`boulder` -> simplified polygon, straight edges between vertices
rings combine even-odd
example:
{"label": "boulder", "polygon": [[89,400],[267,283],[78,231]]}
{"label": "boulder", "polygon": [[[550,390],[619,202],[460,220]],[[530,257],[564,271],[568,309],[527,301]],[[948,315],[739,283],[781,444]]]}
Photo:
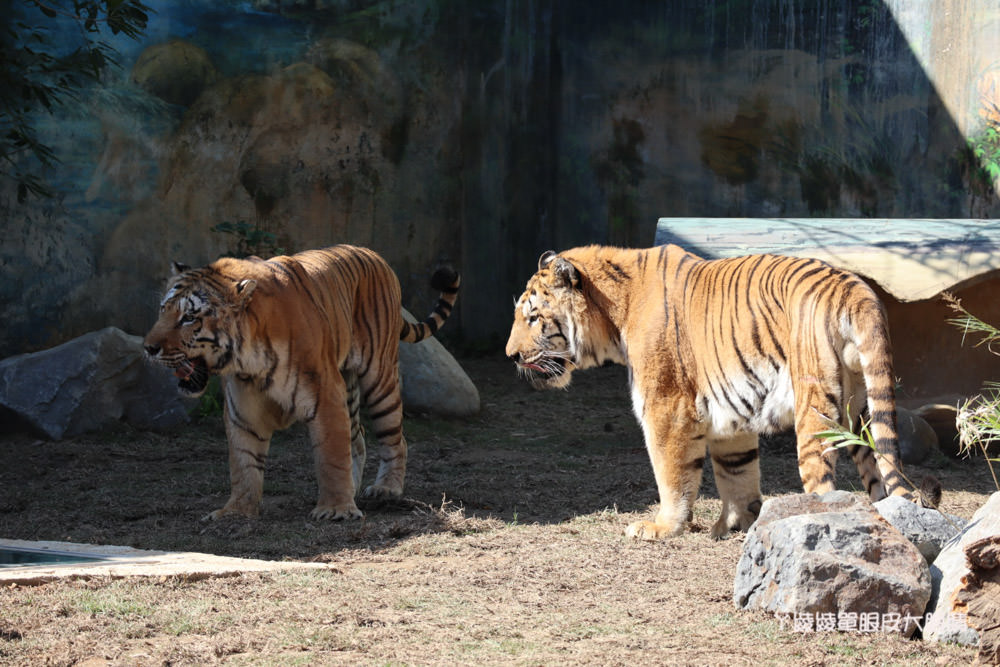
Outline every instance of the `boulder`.
{"label": "boulder", "polygon": [[967,608],[959,594],[967,582],[971,570],[965,552],[969,546],[981,540],[1000,534],[1000,492],[996,492],[977,512],[965,528],[948,542],[931,566],[932,596],[927,609],[929,616],[923,637],[927,640],[953,642],[969,645],[976,644],[979,640],[978,632],[967,623]]}
{"label": "boulder", "polygon": [[920,464],[938,447],[938,435],[926,420],[912,411],[901,407],[897,407],[897,427],[900,455],[904,464]]}
{"label": "boulder", "polygon": [[[402,378],[402,396],[404,409],[409,412],[428,412],[445,417],[467,417],[477,414],[480,409],[480,398],[477,388],[455,359],[436,338],[429,338],[416,344],[400,343],[400,374]],[[415,321],[412,315],[404,309],[404,317],[411,322]]]}
{"label": "boulder", "polygon": [[891,496],[873,504],[879,514],[916,546],[929,564],[933,562],[945,544],[965,527],[967,521],[957,516],[943,513],[935,509],[924,508],[900,496]]}
{"label": "boulder", "polygon": [[747,533],[734,584],[734,601],[737,607],[770,611],[778,615],[794,616],[797,629],[893,632],[908,636],[916,631],[930,594],[930,577],[927,563],[916,547],[879,516],[868,500],[841,490],[823,495],[805,494],[768,499],[763,505],[757,521]]}
{"label": "boulder", "polygon": [[977,630],[980,640],[978,657],[981,664],[1000,665],[1000,535],[994,535],[971,543],[964,550],[970,573],[963,579],[963,586],[956,595],[956,600],[965,606],[967,613],[967,624]]}
{"label": "boulder", "polygon": [[941,452],[952,458],[958,458],[962,455],[958,432],[956,424],[958,398],[956,404],[938,403],[926,404],[915,409],[912,413],[925,420],[935,432],[937,436],[938,447]]}
{"label": "boulder", "polygon": [[129,335],[111,326],[76,338],[56,347],[39,352],[19,355],[0,361],[0,406],[13,413],[33,430],[50,439],[71,437],[123,420],[140,429],[165,429],[187,422],[188,406],[177,394],[176,381],[167,369],[147,363],[139,337]]}
{"label": "boulder", "polygon": [[[78,337],[45,351],[19,355],[0,361],[0,415],[7,421],[17,422],[50,439],[68,438],[122,420],[139,429],[167,429],[186,422],[195,401],[182,398],[177,391],[176,380],[168,369],[147,362],[140,337],[129,335],[113,326]],[[478,390],[450,353],[434,338],[415,344],[400,343],[400,371],[403,378],[403,401],[407,410],[444,416],[465,417],[478,413],[480,406]]]}

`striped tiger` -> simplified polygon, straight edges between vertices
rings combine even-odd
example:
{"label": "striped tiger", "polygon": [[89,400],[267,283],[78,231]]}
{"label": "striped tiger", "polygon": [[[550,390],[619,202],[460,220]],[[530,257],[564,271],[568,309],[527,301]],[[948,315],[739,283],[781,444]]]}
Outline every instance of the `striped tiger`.
{"label": "striped tiger", "polygon": [[223,258],[201,269],[175,264],[156,321],[143,341],[148,357],[173,369],[183,395],[200,396],[212,374],[221,376],[231,476],[231,494],[226,505],[205,517],[210,520],[233,514],[254,517],[260,514],[264,470],[272,432],[300,420],[306,423],[313,446],[319,494],[312,518],[346,519],[362,517],[355,501],[365,457],[364,435],[359,418],[360,406],[366,407],[379,443],[380,464],[374,483],[363,491],[368,497],[399,497],[403,491],[407,453],[402,427],[402,408],[398,363],[398,341],[416,342],[435,333],[449,315],[456,300],[460,279],[451,269],[439,269],[431,283],[441,293],[435,309],[423,322],[413,324],[403,321],[399,280],[384,259],[370,249],[340,245],[267,260]]}
{"label": "striped tiger", "polygon": [[645,250],[592,246],[543,254],[516,306],[506,353],[536,388],[566,387],[573,371],[612,362],[628,366],[633,409],[641,424],[658,489],[661,505],[653,521],[635,521],[625,529],[629,536],[650,540],[680,534],[691,517],[707,451],[724,509],[710,532],[714,538],[751,526],[761,507],[758,436],[796,427],[799,473],[806,492],[822,493],[835,489],[835,455],[816,434],[829,429],[831,421],[848,426],[848,410],[867,406],[878,457],[866,446],[851,451],[870,498],[876,500],[889,495],[908,495],[902,485],[896,428],[894,383],[888,327],[884,308],[872,289],[857,276],[815,260],[763,254],[707,261],[671,244]]}

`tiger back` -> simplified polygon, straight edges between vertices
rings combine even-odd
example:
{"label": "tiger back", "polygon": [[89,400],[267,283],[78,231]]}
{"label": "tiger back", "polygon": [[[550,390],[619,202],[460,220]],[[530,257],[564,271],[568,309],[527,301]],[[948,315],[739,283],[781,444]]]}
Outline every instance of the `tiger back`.
{"label": "tiger back", "polygon": [[340,245],[267,260],[223,258],[201,269],[176,265],[160,307],[160,316],[143,341],[149,358],[174,369],[180,392],[195,396],[203,393],[211,375],[220,375],[224,400],[224,419],[229,449],[231,492],[228,503],[205,518],[215,519],[230,514],[257,516],[260,511],[264,470],[272,433],[298,420],[306,423],[313,446],[319,496],[312,517],[340,519],[362,516],[354,501],[366,453],[359,415],[362,406],[367,410],[379,445],[380,462],[374,483],[363,491],[369,497],[399,497],[403,491],[407,452],[403,431],[398,359],[398,342],[414,342],[434,333],[446,320],[457,297],[460,276],[449,270],[439,270],[431,283],[442,292],[433,312],[423,322],[411,324],[402,320],[400,282],[387,263],[371,249]]}
{"label": "tiger back", "polygon": [[824,493],[835,488],[835,456],[817,435],[835,423],[849,427],[865,405],[878,458],[867,447],[850,450],[871,499],[904,494],[896,433],[894,383],[889,335],[884,308],[870,287],[856,276],[816,260],[765,254],[706,261],[673,245],[640,250],[592,246],[545,254],[516,304],[507,353],[536,388],[568,386],[573,371],[612,362],[628,365],[633,408],[642,428],[657,484],[661,505],[653,521],[637,521],[626,528],[630,536],[652,540],[683,532],[699,489],[705,455],[710,456],[723,510],[711,533],[717,539],[733,529],[745,530],[755,519],[761,506],[758,435],[795,427],[800,477],[806,492]]}

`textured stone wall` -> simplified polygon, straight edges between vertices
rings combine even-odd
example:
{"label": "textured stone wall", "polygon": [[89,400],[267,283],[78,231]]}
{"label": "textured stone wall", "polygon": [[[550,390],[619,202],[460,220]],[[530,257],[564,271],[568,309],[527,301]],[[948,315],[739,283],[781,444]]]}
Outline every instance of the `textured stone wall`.
{"label": "textured stone wall", "polygon": [[[0,179],[0,318],[0,356],[45,347],[107,325],[142,334],[151,322],[170,259],[200,264],[234,248],[234,238],[210,230],[219,223],[247,222],[275,235],[277,247],[290,251],[344,241],[373,247],[386,256],[401,278],[407,307],[420,316],[432,302],[427,279],[439,261],[454,263],[465,275],[456,318],[443,333],[498,348],[509,326],[511,305],[543,250],[587,243],[649,245],[661,216],[991,217],[1000,212],[994,189],[966,142],[1000,119],[989,112],[997,74],[981,46],[997,40],[997,12],[961,2],[912,3],[752,0],[727,3],[587,3],[585,7],[553,0],[253,3],[158,0],[143,42],[118,41],[123,68],[57,116],[39,119],[61,162],[46,174],[59,196],[18,205],[10,184]],[[935,63],[934,76],[967,73],[947,90],[965,97],[958,108],[941,100],[923,62]],[[955,32],[945,11],[957,3],[965,26],[973,12],[975,31]],[[959,124],[948,111],[965,109]]]}

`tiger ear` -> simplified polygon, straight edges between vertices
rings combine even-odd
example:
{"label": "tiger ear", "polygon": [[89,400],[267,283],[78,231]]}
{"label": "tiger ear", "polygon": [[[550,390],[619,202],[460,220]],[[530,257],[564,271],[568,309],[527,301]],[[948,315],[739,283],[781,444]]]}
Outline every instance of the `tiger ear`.
{"label": "tiger ear", "polygon": [[575,267],[564,258],[556,257],[553,263],[553,269],[555,276],[563,282],[565,287],[576,287],[579,282],[579,276]]}
{"label": "tiger ear", "polygon": [[249,302],[253,292],[257,285],[257,281],[252,279],[244,279],[236,284],[235,288],[237,296],[241,305],[244,305]]}
{"label": "tiger ear", "polygon": [[541,270],[545,268],[552,260],[556,255],[555,251],[549,250],[543,253],[539,258],[538,263],[538,269]]}
{"label": "tiger ear", "polygon": [[190,269],[188,265],[174,261],[171,264],[171,268],[172,276],[176,276],[181,274]]}

